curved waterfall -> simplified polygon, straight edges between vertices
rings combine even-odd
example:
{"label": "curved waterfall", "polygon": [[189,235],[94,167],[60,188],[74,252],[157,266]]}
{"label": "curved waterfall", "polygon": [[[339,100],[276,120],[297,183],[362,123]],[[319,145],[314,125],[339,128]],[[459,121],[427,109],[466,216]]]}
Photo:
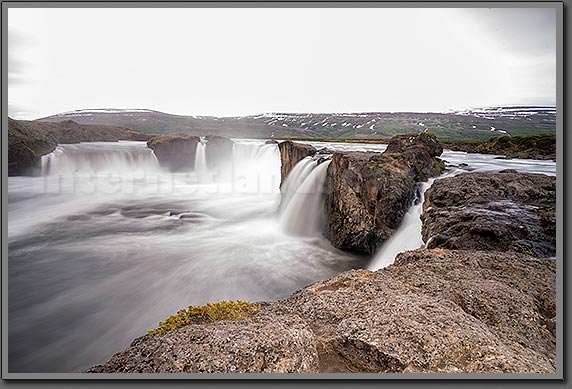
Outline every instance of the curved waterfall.
{"label": "curved waterfall", "polygon": [[[103,362],[182,307],[223,300],[270,301],[285,298],[304,286],[353,268],[366,267],[368,258],[335,249],[321,233],[324,225],[323,189],[329,162],[318,163],[316,159],[304,158],[291,171],[280,190],[280,154],[277,145],[258,140],[234,140],[232,154],[216,156],[225,163],[211,164],[207,175],[216,175],[217,185],[198,184],[192,171],[173,173],[159,168],[155,154],[142,142],[104,142],[61,145],[52,153],[41,158],[45,177],[8,177],[8,242],[10,287],[8,327],[10,372],[64,372],[81,371]],[[556,167],[553,161],[499,160],[494,156],[445,151],[443,155],[452,174],[466,170],[459,167],[462,162],[480,171],[512,168],[522,171],[555,174]],[[379,268],[391,263],[397,252],[422,244],[420,218],[423,192],[432,182],[421,185],[421,196],[408,212],[396,234],[383,245],[369,267]],[[337,143],[327,143],[330,150],[382,151],[386,145]]]}
{"label": "curved waterfall", "polygon": [[279,208],[279,214],[282,214],[290,202],[300,186],[308,176],[317,166],[317,161],[310,156],[308,156],[297,163],[287,176],[282,186],[282,193]]}
{"label": "curved waterfall", "polygon": [[43,175],[66,175],[83,174],[96,175],[107,174],[130,175],[158,171],[159,165],[153,151],[146,146],[145,142],[97,142],[73,144],[60,144],[53,152],[41,157],[41,169]]}
{"label": "curved waterfall", "polygon": [[[316,236],[322,233],[324,221],[323,189],[326,177],[327,169],[331,161],[327,161],[318,165],[316,161],[304,159],[298,163],[292,171],[297,170],[296,175],[292,177],[292,181],[289,186],[288,191],[284,193],[284,197],[287,201],[281,213],[281,217],[280,221],[283,231],[290,235],[301,236]],[[309,170],[304,180],[303,174]],[[299,170],[295,168],[299,166]],[[294,186],[297,182],[298,186]]]}

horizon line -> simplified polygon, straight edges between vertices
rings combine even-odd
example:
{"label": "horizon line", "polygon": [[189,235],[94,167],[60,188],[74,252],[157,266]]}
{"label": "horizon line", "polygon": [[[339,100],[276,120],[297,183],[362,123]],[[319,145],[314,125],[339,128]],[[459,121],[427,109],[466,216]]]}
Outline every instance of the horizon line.
{"label": "horizon line", "polygon": [[221,115],[185,114],[171,113],[155,109],[143,108],[84,108],[60,112],[45,116],[38,117],[33,119],[16,119],[10,116],[13,120],[28,120],[35,121],[61,115],[67,115],[75,113],[101,111],[107,113],[103,111],[134,112],[140,111],[143,112],[152,112],[165,114],[175,116],[199,118],[227,118],[248,117],[270,115],[297,115],[301,114],[314,115],[333,115],[356,114],[372,114],[387,113],[391,114],[402,113],[450,114],[452,114],[482,109],[509,108],[552,108],[557,109],[556,104],[504,104],[500,105],[494,105],[454,109],[450,109],[442,111],[418,111],[408,110],[378,111],[350,111],[328,112],[297,112],[277,111],[261,112],[249,114],[237,115]]}

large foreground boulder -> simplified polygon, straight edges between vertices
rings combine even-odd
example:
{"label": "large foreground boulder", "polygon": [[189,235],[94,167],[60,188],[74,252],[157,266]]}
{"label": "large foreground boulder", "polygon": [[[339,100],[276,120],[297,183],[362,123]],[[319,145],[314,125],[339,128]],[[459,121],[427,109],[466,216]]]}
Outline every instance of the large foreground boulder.
{"label": "large foreground boulder", "polygon": [[281,158],[281,185],[285,182],[285,178],[287,177],[289,173],[299,161],[309,156],[312,156],[316,154],[317,150],[316,148],[310,145],[292,142],[293,141],[284,141],[278,144]]}
{"label": "large foreground boulder", "polygon": [[437,180],[425,194],[422,233],[428,248],[511,251],[539,256],[556,256],[556,215],[555,211],[556,195],[556,178],[542,174],[518,173],[512,169],[494,173],[466,173],[453,177]]}
{"label": "large foreground boulder", "polygon": [[442,148],[434,136],[423,133],[397,136],[391,139],[385,152],[381,154],[373,152],[335,152],[328,170],[324,189],[325,195],[326,235],[336,248],[367,253],[373,253],[381,243],[389,238],[399,226],[404,216],[418,193],[418,182],[440,174],[444,165],[437,157],[442,153]]}
{"label": "large foreground boulder", "polygon": [[270,312],[260,312],[248,321],[223,321],[212,324],[193,324],[180,328],[162,336],[147,335],[135,340],[128,349],[115,355],[112,359],[103,365],[91,368],[88,372],[144,372],[148,373],[169,372],[204,373],[227,372],[260,372],[271,373],[318,372],[318,359],[315,336],[306,323],[296,315],[277,315]]}
{"label": "large foreground boulder", "polygon": [[193,169],[195,160],[197,144],[200,140],[200,137],[191,135],[160,135],[152,138],[147,142],[147,146],[153,150],[161,166],[173,172],[187,171]]}
{"label": "large foreground boulder", "polygon": [[135,340],[129,348],[117,354],[105,364],[91,368],[89,372],[285,372],[410,372],[485,373],[518,372],[555,373],[555,260],[537,259],[524,254],[474,251],[457,251],[421,249],[400,254],[393,266],[374,272],[359,270],[349,271],[299,290],[288,299],[270,304],[263,304],[259,312],[247,319],[233,322],[219,321],[201,325],[191,324],[158,336],[148,335]]}

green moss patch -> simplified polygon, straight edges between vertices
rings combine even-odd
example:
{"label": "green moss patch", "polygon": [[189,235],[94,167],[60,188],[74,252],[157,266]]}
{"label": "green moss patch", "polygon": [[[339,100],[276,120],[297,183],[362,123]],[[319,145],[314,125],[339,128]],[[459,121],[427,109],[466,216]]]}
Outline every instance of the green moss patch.
{"label": "green moss patch", "polygon": [[207,323],[222,320],[242,320],[248,318],[250,314],[260,309],[261,306],[238,300],[236,301],[223,301],[215,303],[210,303],[200,306],[189,306],[188,309],[180,309],[177,314],[169,317],[165,320],[160,322],[158,327],[147,332],[151,335],[160,336],[168,332],[189,324],[196,324]]}

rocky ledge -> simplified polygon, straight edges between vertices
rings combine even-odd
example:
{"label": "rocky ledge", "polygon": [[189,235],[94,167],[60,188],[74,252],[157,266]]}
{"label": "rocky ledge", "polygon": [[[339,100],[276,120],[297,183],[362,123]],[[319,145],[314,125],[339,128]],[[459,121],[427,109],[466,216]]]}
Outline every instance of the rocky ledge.
{"label": "rocky ledge", "polygon": [[161,166],[173,172],[191,170],[194,166],[197,144],[200,140],[200,137],[191,135],[182,135],[161,135],[151,138],[147,143],[148,147],[153,150]]}
{"label": "rocky ledge", "polygon": [[478,153],[502,155],[508,158],[515,158],[538,159],[544,160],[549,159],[556,160],[556,136],[552,134],[535,134],[537,135],[517,136],[506,136],[494,137],[485,142],[465,141],[453,141],[443,142],[444,147],[451,150],[458,151],[463,151],[471,153]]}
{"label": "rocky ledge", "polygon": [[422,233],[428,248],[511,251],[545,257],[555,256],[556,232],[556,222],[555,203],[556,195],[556,178],[542,174],[518,173],[514,170],[506,170],[495,173],[468,173],[435,181],[425,195]]}
{"label": "rocky ledge", "polygon": [[207,135],[206,138],[207,141],[205,149],[206,157],[207,162],[210,169],[218,169],[222,168],[225,164],[230,163],[232,159],[232,153],[234,142],[230,139],[225,137],[214,135]]}
{"label": "rocky ledge", "polygon": [[280,153],[281,159],[281,185],[285,180],[285,179],[290,172],[299,161],[309,156],[313,156],[317,153],[317,149],[310,145],[298,143],[293,142],[288,140],[282,142],[278,145]]}
{"label": "rocky ledge", "polygon": [[167,332],[163,335],[146,335],[135,340],[127,349],[116,354],[108,362],[87,370],[94,373],[123,372],[290,372],[303,373],[326,372],[419,372],[476,373],[525,372],[548,373],[555,371],[555,261],[548,259],[537,259],[525,254],[477,251],[450,251],[442,249],[421,249],[400,254],[393,265],[375,272],[356,270],[342,273],[328,280],[316,283],[298,291],[286,300],[261,305],[260,310],[243,320],[190,324]]}
{"label": "rocky ledge", "polygon": [[52,122],[30,121],[15,120],[8,118],[8,174],[12,176],[33,174],[35,169],[39,167],[41,157],[51,152],[60,144],[87,142],[130,140],[144,141],[149,139],[149,135],[125,128],[102,125],[79,124],[72,121]]}
{"label": "rocky ledge", "polygon": [[[202,139],[198,136],[183,134],[169,134],[165,135],[154,136],[147,142],[147,146],[153,150],[161,166],[172,172],[190,171],[194,168],[197,145]],[[206,141],[205,150],[205,155],[209,168],[214,169],[220,168],[226,163],[230,162],[232,157],[232,151],[234,142],[230,139],[225,137],[214,135],[208,135],[204,137]]]}
{"label": "rocky ledge", "polygon": [[326,230],[325,234],[335,247],[346,250],[368,253],[372,253],[395,232],[418,193],[418,182],[440,174],[444,166],[443,162],[437,158],[443,150],[435,136],[426,133],[395,136],[390,140],[385,153],[365,152],[335,152],[328,168],[324,189],[325,195]]}

